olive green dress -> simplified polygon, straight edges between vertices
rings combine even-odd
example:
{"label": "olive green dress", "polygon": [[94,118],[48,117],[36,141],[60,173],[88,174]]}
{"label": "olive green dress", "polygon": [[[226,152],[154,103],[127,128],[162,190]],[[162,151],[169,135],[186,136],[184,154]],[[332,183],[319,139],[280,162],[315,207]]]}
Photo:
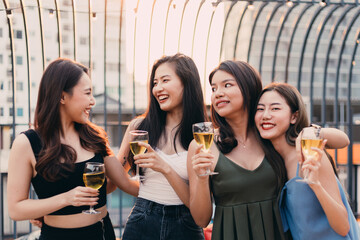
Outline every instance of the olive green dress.
{"label": "olive green dress", "polygon": [[244,169],[220,153],[218,161],[215,170],[220,174],[211,176],[210,182],[216,206],[213,227],[212,240],[266,240],[272,240],[285,239],[281,222],[277,198],[279,192],[276,175],[268,161],[264,158],[259,167],[252,171]]}

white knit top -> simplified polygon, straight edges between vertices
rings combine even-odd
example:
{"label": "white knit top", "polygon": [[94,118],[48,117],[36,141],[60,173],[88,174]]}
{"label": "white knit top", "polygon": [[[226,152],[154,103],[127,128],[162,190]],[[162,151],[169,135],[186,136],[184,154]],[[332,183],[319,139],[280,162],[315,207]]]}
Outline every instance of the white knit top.
{"label": "white knit top", "polygon": [[[178,196],[165,177],[162,173],[153,170],[147,167],[144,174],[145,178],[140,184],[139,194],[138,196],[145,199],[158,203],[166,205],[179,205],[183,204],[183,203]],[[175,153],[175,154],[168,155],[163,152],[159,149],[156,149],[157,154],[172,167],[173,170],[188,184],[187,161],[187,151]]]}

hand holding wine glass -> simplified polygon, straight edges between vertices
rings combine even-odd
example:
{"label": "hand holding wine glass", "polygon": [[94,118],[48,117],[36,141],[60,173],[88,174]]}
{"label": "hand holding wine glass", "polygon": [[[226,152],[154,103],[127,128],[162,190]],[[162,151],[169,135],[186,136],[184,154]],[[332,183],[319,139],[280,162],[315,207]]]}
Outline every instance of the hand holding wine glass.
{"label": "hand holding wine glass", "polygon": [[[321,133],[320,128],[316,128],[308,127],[309,128],[304,128],[302,133],[301,140],[301,146],[302,154],[304,155],[305,161],[313,161],[318,159],[320,153],[315,149],[321,149],[323,146],[323,136]],[[311,183],[313,183],[308,180],[309,170],[305,169],[303,173],[303,180],[297,180],[301,182]]]}
{"label": "hand holding wine glass", "polygon": [[[97,190],[101,188],[101,187],[104,183],[105,179],[105,170],[104,165],[103,163],[93,162],[87,162],[85,166],[84,172],[83,175],[83,180],[85,184],[86,187],[89,187]],[[89,210],[84,210],[83,213],[90,214],[98,214],[101,212],[99,211],[94,210],[93,205],[92,207],[91,205]]]}
{"label": "hand holding wine glass", "polygon": [[[139,154],[143,154],[146,150],[146,148],[145,147],[138,144],[140,142],[148,143],[149,137],[148,138],[148,133],[147,131],[139,130],[132,130],[134,131],[130,131],[130,149],[134,156]],[[130,179],[135,180],[140,180],[139,170],[139,166],[137,164],[136,166],[136,174]]]}
{"label": "hand holding wine glass", "polygon": [[[199,123],[193,124],[192,128],[195,141],[198,143],[196,144],[202,145],[202,151],[206,153],[208,152],[213,142],[214,134],[214,130],[213,126],[211,122],[203,122]],[[205,175],[215,175],[219,173],[215,172],[212,171],[208,168],[204,174]]]}

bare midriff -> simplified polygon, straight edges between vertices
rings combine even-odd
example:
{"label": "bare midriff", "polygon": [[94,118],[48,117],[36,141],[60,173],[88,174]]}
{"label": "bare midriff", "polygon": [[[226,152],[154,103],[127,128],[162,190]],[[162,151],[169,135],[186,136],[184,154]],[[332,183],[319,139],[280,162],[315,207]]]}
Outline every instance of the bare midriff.
{"label": "bare midriff", "polygon": [[69,215],[48,215],[44,217],[44,220],[45,224],[53,227],[62,228],[76,228],[85,227],[94,224],[99,221],[107,215],[107,210],[106,205],[102,207],[95,210],[100,211],[102,212],[99,214],[89,214],[81,213]]}

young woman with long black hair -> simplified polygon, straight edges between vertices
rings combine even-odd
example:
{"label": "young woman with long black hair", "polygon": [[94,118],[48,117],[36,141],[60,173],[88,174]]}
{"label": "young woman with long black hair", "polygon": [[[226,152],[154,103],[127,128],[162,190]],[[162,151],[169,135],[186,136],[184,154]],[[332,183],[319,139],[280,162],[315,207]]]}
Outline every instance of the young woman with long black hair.
{"label": "young woman with long black hair", "polygon": [[[47,67],[40,82],[38,98],[35,113],[34,129],[30,129],[16,137],[11,149],[8,170],[8,182],[7,187],[9,214],[12,219],[17,220],[34,219],[44,217],[41,229],[41,240],[85,239],[100,240],[98,239],[114,240],[115,236],[106,205],[106,196],[107,180],[98,191],[85,186],[83,180],[84,167],[87,162],[110,163],[114,166],[113,170],[118,175],[114,182],[125,191],[133,195],[137,195],[138,189],[138,183],[129,181],[129,177],[111,151],[104,131],[89,121],[89,113],[95,102],[92,92],[92,85],[87,67],[68,59],[57,59]],[[85,214],[81,212],[89,208],[89,204],[102,213],[98,214]],[[29,191],[31,182],[39,199],[29,199]]]}
{"label": "young woman with long black hair", "polygon": [[[147,111],[142,117],[134,119],[130,124],[125,134],[119,153],[118,158],[126,161],[125,166],[135,168],[135,163],[140,166],[142,179],[140,183],[139,195],[132,211],[127,221],[124,232],[123,239],[204,239],[202,229],[196,225],[189,211],[189,190],[186,164],[187,152],[188,147],[193,138],[192,131],[192,124],[205,121],[205,110],[199,75],[196,65],[192,59],[182,54],[176,54],[172,56],[166,56],[156,61],[152,68],[149,86],[149,94],[150,98]],[[141,143],[147,149],[146,153],[137,155],[133,158],[130,153],[129,140],[130,131],[135,129],[148,131],[149,137],[149,144]]]}
{"label": "young woman with long black hair", "polygon": [[[243,239],[241,240],[285,239],[284,235],[277,200],[281,189],[286,180],[286,174],[285,167],[281,158],[275,151],[270,151],[262,145],[260,139],[256,137],[256,130],[254,120],[257,99],[261,92],[262,86],[260,76],[256,70],[246,62],[238,61],[224,61],[208,75],[212,90],[211,102],[212,120],[218,130],[215,136],[215,144],[211,145],[210,153],[200,152],[201,147],[194,141],[190,144],[188,158],[188,167],[190,186],[190,210],[197,224],[203,227],[207,226],[212,216],[212,196],[216,206],[213,226],[212,239],[221,240]],[[209,167],[219,174],[211,176],[204,176],[204,172]]]}
{"label": "young woman with long black hair", "polygon": [[[286,83],[272,83],[264,88],[259,98],[255,120],[257,128],[267,148],[274,148],[284,158],[288,179],[283,189],[280,205],[281,214],[285,230],[290,230],[294,240],[317,239],[359,239],[359,228],[346,197],[345,192],[337,178],[334,163],[323,150],[324,146],[331,148],[342,148],[348,145],[349,140],[345,133],[337,129],[329,128],[309,127],[306,109],[301,96],[296,88]],[[320,148],[313,148],[317,153],[317,157],[304,159],[300,150],[300,138],[304,129],[323,134],[325,140]],[[299,181],[304,170],[308,171],[308,183]]]}

